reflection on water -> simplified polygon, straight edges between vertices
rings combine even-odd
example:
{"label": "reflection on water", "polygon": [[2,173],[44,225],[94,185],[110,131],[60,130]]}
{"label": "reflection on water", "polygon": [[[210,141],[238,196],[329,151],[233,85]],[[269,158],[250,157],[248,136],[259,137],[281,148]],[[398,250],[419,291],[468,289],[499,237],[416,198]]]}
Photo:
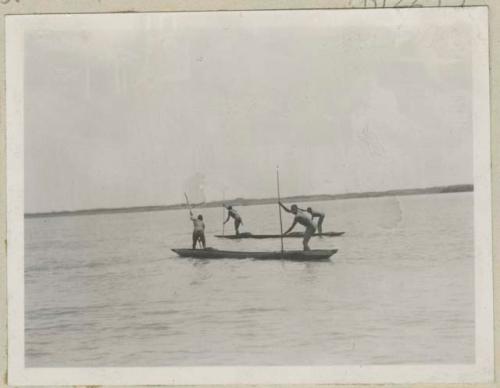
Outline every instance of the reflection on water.
{"label": "reflection on water", "polygon": [[[472,218],[472,193],[462,193],[317,202],[311,205],[328,213],[323,230],[346,231],[343,237],[312,239],[312,248],[339,248],[331,263],[308,263],[242,260],[199,260],[178,258],[169,249],[190,246],[192,225],[185,211],[172,211],[26,219],[26,366],[75,367],[110,366],[359,364],[474,362],[474,289]],[[213,235],[222,231],[220,209],[200,209],[206,220],[208,246],[241,250],[279,250],[279,240],[217,240]],[[270,205],[238,208],[245,222],[243,231],[258,233],[278,233],[277,208]],[[286,239],[286,249],[301,249],[301,239]],[[284,219],[285,227],[292,221],[287,214]]]}

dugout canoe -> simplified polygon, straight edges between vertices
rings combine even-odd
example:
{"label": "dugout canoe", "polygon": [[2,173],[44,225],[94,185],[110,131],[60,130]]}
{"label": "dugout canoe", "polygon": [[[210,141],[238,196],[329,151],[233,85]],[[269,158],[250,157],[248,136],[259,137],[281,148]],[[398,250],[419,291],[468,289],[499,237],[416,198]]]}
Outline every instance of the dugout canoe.
{"label": "dugout canoe", "polygon": [[[238,235],[214,235],[218,238],[233,239],[270,239],[283,237],[284,238],[303,238],[304,234],[303,232],[294,232],[285,235],[275,234],[263,234],[241,233]],[[346,232],[325,232],[321,234],[316,233],[312,236],[319,237],[334,237],[341,236]]]}
{"label": "dugout canoe", "polygon": [[300,250],[278,251],[262,251],[258,252],[244,251],[232,251],[220,250],[212,248],[208,248],[204,249],[172,249],[172,251],[182,257],[205,259],[246,259],[250,258],[260,260],[278,260],[301,261],[327,261],[338,251],[337,249],[321,250],[314,250],[304,251]]}

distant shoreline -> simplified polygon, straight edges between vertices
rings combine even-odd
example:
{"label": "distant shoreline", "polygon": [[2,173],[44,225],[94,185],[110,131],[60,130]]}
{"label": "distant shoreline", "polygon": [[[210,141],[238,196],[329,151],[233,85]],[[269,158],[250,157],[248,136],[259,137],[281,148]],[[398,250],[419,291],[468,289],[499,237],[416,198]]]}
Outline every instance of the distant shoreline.
{"label": "distant shoreline", "polygon": [[[475,187],[471,184],[463,184],[461,185],[443,186],[426,188],[393,190],[373,192],[334,194],[308,195],[283,197],[282,202],[307,202],[346,199],[395,196],[403,196],[429,194],[440,194],[466,192],[473,192]],[[33,213],[25,213],[24,218],[33,218],[71,216],[105,214],[122,213],[145,212],[187,209],[187,204],[175,204],[173,205],[165,205],[134,207],[116,208],[89,209],[70,211],[64,211]],[[223,203],[228,205],[241,206],[262,205],[276,203],[277,197],[271,198],[252,199],[238,198],[230,200],[220,201],[213,201],[200,204],[193,204],[192,208],[208,208],[221,207]]]}

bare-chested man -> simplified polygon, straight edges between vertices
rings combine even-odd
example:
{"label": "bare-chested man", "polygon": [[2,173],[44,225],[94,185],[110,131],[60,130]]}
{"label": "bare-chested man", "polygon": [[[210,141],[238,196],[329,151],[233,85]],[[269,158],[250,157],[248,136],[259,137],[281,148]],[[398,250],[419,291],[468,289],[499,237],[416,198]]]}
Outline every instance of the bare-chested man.
{"label": "bare-chested man", "polygon": [[294,204],[289,209],[280,202],[280,206],[288,213],[294,214],[294,220],[292,224],[288,230],[283,234],[287,234],[293,230],[297,223],[303,225],[306,229],[304,233],[303,244],[303,250],[310,250],[309,244],[308,246],[309,241],[314,234],[316,229],[309,214],[302,211]]}
{"label": "bare-chested man", "polygon": [[232,217],[234,219],[234,223],[235,233],[238,237],[239,233],[239,228],[241,224],[243,224],[242,218],[241,217],[237,211],[231,206],[222,205],[228,210],[228,215],[226,220],[224,222],[225,225]]}
{"label": "bare-chested man", "polygon": [[198,241],[200,241],[204,249],[206,248],[205,231],[205,225],[203,220],[203,216],[201,214],[199,215],[195,218],[193,215],[192,211],[190,211],[190,218],[193,223],[194,228],[192,238],[192,249],[196,249],[196,244],[197,246]]}
{"label": "bare-chested man", "polygon": [[317,224],[318,234],[321,235],[322,235],[322,226],[325,216],[325,214],[321,212],[314,210],[310,207],[309,207],[305,210],[299,208],[299,210],[304,211],[305,211],[310,214],[313,220],[315,219],[313,218],[318,218]]}

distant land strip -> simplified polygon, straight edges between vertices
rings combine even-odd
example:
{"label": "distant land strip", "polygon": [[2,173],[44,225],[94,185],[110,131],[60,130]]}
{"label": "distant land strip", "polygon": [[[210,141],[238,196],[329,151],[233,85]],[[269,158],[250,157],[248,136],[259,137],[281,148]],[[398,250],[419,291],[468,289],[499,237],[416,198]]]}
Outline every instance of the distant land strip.
{"label": "distant land strip", "polygon": [[[405,189],[384,191],[355,193],[337,194],[306,195],[283,197],[281,198],[282,202],[307,202],[377,197],[418,195],[427,194],[439,194],[465,192],[472,192],[475,187],[471,184],[412,189]],[[24,218],[50,217],[87,215],[121,213],[145,212],[187,209],[187,204],[174,204],[172,205],[165,205],[134,207],[116,208],[107,208],[89,209],[70,211],[61,211],[38,213],[25,213]],[[241,206],[262,205],[276,203],[277,197],[271,198],[251,199],[239,198],[222,201],[214,201],[197,204],[192,204],[192,208],[206,208],[221,207],[223,204],[237,206]]]}

